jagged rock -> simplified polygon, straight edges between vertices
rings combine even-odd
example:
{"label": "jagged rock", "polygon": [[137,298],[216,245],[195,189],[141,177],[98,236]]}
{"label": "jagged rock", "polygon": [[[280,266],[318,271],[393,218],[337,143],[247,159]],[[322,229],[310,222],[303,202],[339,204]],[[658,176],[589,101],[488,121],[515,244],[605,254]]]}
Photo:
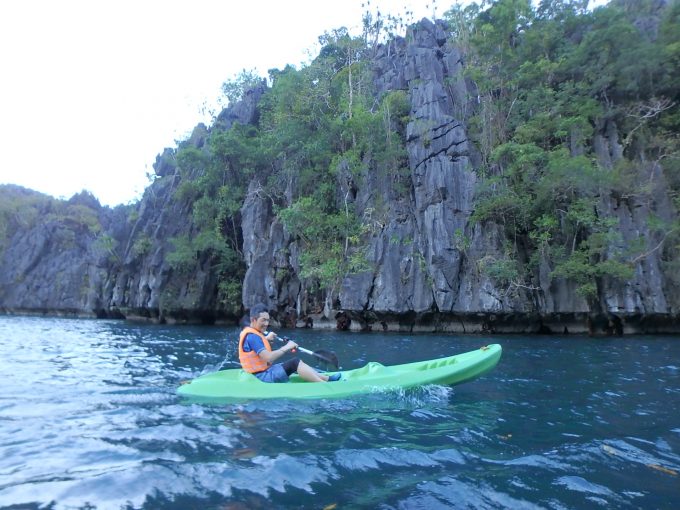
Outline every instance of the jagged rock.
{"label": "jagged rock", "polygon": [[73,205],[77,205],[89,208],[95,211],[98,211],[102,208],[97,198],[91,193],[85,190],[84,190],[79,193],[74,194],[67,202],[68,204]]}
{"label": "jagged rock", "polygon": [[162,177],[174,174],[176,170],[177,166],[175,158],[175,151],[170,148],[165,148],[162,154],[157,155],[155,162],[153,165],[154,170],[157,176]]}
{"label": "jagged rock", "polygon": [[252,124],[256,124],[259,118],[259,114],[257,106],[267,87],[264,79],[259,85],[246,91],[242,100],[222,110],[215,122],[213,128],[226,130],[230,128],[235,121],[243,125]]}
{"label": "jagged rock", "polygon": [[[383,93],[396,84],[408,84],[411,116],[406,132],[413,201],[406,207],[392,207],[384,221],[385,226],[372,242],[369,259],[375,270],[371,273],[346,277],[339,298],[342,309],[354,312],[370,310],[374,313],[406,314],[411,312],[422,313],[429,311],[494,311],[503,308],[503,304],[493,296],[501,293],[490,281],[466,273],[465,268],[475,270],[468,257],[479,253],[492,254],[500,251],[500,237],[478,230],[474,232],[468,221],[472,212],[476,179],[470,156],[470,151],[463,120],[455,117],[456,112],[465,112],[468,106],[458,50],[447,43],[443,24],[423,20],[407,35],[408,43],[398,40],[389,51],[382,49],[377,54],[375,69],[379,72],[391,70],[385,77],[376,76],[377,89]],[[466,253],[456,246],[456,232],[460,237],[471,236],[472,242]],[[378,188],[383,200],[390,202],[390,189]],[[455,93],[448,92],[444,83],[456,83]]]}

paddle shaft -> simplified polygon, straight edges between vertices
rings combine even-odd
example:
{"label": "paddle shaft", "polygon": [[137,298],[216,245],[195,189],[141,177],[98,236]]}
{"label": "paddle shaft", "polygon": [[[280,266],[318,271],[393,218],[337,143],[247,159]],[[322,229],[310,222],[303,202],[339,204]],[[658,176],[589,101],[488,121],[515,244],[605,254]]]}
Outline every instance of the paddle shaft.
{"label": "paddle shaft", "polygon": [[[339,366],[337,356],[335,353],[327,351],[312,351],[297,345],[296,349],[304,353],[315,357],[321,360],[330,365],[333,365],[336,369],[340,367]],[[285,342],[291,341],[290,338],[276,335],[276,339]]]}
{"label": "paddle shaft", "polygon": [[312,351],[302,347],[298,346],[296,349],[306,354],[310,355],[314,355],[316,354]]}

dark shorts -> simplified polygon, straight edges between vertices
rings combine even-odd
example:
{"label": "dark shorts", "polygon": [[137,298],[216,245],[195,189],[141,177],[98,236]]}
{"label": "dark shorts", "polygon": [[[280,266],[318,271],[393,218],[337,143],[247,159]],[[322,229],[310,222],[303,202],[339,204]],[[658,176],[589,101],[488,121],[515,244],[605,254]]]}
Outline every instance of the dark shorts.
{"label": "dark shorts", "polygon": [[273,365],[264,371],[253,374],[262,381],[268,383],[283,383],[288,382],[290,374],[296,372],[299,362],[299,358],[295,358],[288,360],[284,363],[280,363]]}

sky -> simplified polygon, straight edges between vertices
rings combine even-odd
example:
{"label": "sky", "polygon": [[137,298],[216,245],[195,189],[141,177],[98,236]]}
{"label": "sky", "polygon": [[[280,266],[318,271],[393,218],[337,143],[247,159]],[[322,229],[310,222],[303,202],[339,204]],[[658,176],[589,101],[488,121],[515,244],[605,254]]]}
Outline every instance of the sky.
{"label": "sky", "polygon": [[[210,121],[208,110],[217,108],[222,83],[247,68],[265,77],[270,68],[283,69],[288,63],[299,68],[318,52],[318,35],[343,25],[358,33],[365,0],[183,0],[25,0],[0,3],[0,184],[13,183],[64,199],[85,189],[93,193],[103,205],[112,206],[140,199],[157,154],[186,138],[196,124]],[[415,11],[417,20],[434,12],[429,0],[372,0],[370,8],[401,15],[407,7]]]}

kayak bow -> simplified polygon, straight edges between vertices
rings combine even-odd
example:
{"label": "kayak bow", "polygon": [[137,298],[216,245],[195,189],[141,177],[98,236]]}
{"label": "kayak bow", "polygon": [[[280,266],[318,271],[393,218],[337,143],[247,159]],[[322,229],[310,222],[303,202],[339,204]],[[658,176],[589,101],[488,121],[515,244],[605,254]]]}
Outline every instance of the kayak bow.
{"label": "kayak bow", "polygon": [[195,400],[212,401],[242,399],[295,398],[299,399],[322,398],[336,398],[365,393],[370,393],[380,389],[407,388],[429,384],[453,385],[462,383],[480,376],[495,367],[501,357],[502,349],[499,344],[493,344],[476,350],[448,357],[393,366],[385,366],[376,362],[370,362],[363,367],[342,372],[342,380],[330,383],[312,383],[303,381],[295,374],[291,376],[289,383],[265,383],[240,369],[223,370],[201,376],[178,388],[177,394]]}

